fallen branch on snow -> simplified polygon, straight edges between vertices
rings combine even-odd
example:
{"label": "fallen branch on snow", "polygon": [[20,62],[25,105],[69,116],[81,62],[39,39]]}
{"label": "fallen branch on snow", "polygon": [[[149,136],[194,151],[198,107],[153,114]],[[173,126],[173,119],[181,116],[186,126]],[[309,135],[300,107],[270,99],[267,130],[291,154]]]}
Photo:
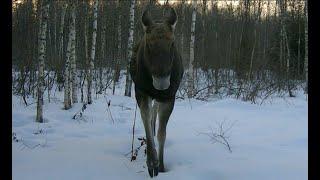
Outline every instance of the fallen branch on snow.
{"label": "fallen branch on snow", "polygon": [[78,112],[73,115],[72,119],[77,120],[78,120],[78,123],[80,118],[84,121],[86,122],[87,121],[84,117],[83,115],[85,110],[86,110],[87,106],[87,103],[84,103],[82,107]]}
{"label": "fallen branch on snow", "polygon": [[[19,142],[21,143],[20,147],[22,146],[21,150],[22,150],[27,147],[27,148],[31,149],[35,149],[35,148],[40,146],[42,147],[46,146],[47,142],[47,139],[45,139],[45,143],[41,144],[41,143],[31,146],[25,143],[21,137],[20,139],[18,138],[17,137],[16,133],[13,132],[12,135],[12,139],[13,141],[18,143]],[[44,134],[44,129],[43,131],[42,129],[38,131],[32,134],[38,135],[36,134]]]}
{"label": "fallen branch on snow", "polygon": [[146,154],[146,145],[145,147],[146,143],[146,140],[143,136],[142,138],[138,138],[139,142],[140,140],[140,145],[136,148],[133,150],[133,143],[132,146],[132,150],[124,155],[127,156],[130,154],[131,154],[131,158],[130,162],[131,161],[137,160],[136,159],[138,155],[138,153],[143,146],[145,146],[144,153],[145,156]]}
{"label": "fallen branch on snow", "polygon": [[211,142],[214,143],[219,143],[223,145],[228,149],[231,154],[232,152],[232,150],[230,145],[228,141],[229,137],[228,135],[227,137],[227,132],[233,127],[236,121],[235,121],[229,126],[224,128],[225,120],[219,123],[216,123],[218,127],[217,128],[216,127],[217,131],[214,131],[211,126],[210,129],[212,130],[209,132],[201,132],[198,134],[202,134],[207,136],[210,137]]}
{"label": "fallen branch on snow", "polygon": [[106,98],[107,104],[107,112],[108,112],[111,119],[114,125],[114,120],[112,116],[111,109],[110,111],[111,100],[107,101],[107,100]]}

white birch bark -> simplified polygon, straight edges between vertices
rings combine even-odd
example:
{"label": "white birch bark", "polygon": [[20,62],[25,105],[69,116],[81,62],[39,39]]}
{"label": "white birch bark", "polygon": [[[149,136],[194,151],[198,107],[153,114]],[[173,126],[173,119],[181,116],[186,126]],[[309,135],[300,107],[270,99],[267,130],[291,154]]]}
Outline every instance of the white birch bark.
{"label": "white birch bark", "polygon": [[[67,49],[65,65],[64,78],[64,108],[65,110],[70,109],[72,105],[71,102],[71,88],[72,84],[71,79],[71,65],[72,53],[73,41],[74,32],[73,29],[74,23],[73,25],[72,19],[69,28],[69,33]],[[73,3],[71,6],[71,11],[73,11],[74,5]],[[71,12],[71,17],[73,13],[74,12]]]}
{"label": "white birch bark", "polygon": [[127,57],[127,70],[126,79],[125,92],[125,96],[131,96],[132,80],[130,75],[129,66],[132,55],[133,40],[134,26],[134,14],[135,4],[135,0],[131,0],[130,10],[130,14],[129,16],[130,18],[129,23],[130,21],[129,34],[128,42]]}
{"label": "white birch bark", "polygon": [[187,93],[189,98],[191,98],[193,96],[194,86],[194,69],[193,65],[194,59],[194,50],[195,32],[196,14],[196,0],[194,0],[192,1],[193,11],[192,16],[191,31],[190,48],[190,57],[188,70],[187,74],[188,82],[187,80],[188,89],[188,93]]}
{"label": "white birch bark", "polygon": [[[88,19],[86,15],[84,22],[84,39],[85,45],[84,49],[85,53],[85,59],[87,64],[85,65],[88,65],[85,68],[85,72],[83,76],[83,78],[81,86],[81,103],[83,103],[84,99],[84,85],[85,81],[87,78],[88,71],[89,67],[88,66],[89,66],[88,49],[88,32],[87,28],[88,24],[87,18]],[[87,13],[88,5],[89,4],[85,3],[85,13]]]}
{"label": "white birch bark", "polygon": [[41,8],[41,19],[39,37],[39,47],[38,52],[39,52],[38,57],[39,65],[38,74],[38,78],[37,97],[37,107],[36,122],[43,123],[43,105],[44,77],[44,63],[46,48],[46,39],[47,23],[49,8],[49,2],[45,0],[44,0],[42,5]]}
{"label": "white birch bark", "polygon": [[92,102],[92,75],[93,77],[92,72],[94,68],[94,64],[95,52],[96,44],[97,28],[97,24],[98,6],[98,0],[96,0],[94,1],[93,12],[94,16],[93,21],[93,28],[92,43],[91,52],[89,61],[88,76],[88,85],[87,98],[88,104],[91,104]]}
{"label": "white birch bark", "polygon": [[[69,54],[71,54],[67,52],[67,58],[66,59],[65,65],[64,78],[64,109],[67,110],[71,108],[71,101],[70,94],[71,96],[70,87],[70,62],[69,58],[70,60],[70,55],[68,55]],[[71,47],[69,45],[68,45],[68,47]],[[68,49],[70,48],[68,48],[66,48]]]}
{"label": "white birch bark", "polygon": [[70,56],[71,70],[71,80],[72,98],[72,103],[76,103],[78,102],[77,93],[77,86],[76,69],[76,54],[75,50],[76,44],[75,46],[76,40],[75,42],[76,34],[75,26],[76,12],[76,8],[75,3],[72,4],[71,15],[71,22],[70,26],[71,36],[71,52]]}

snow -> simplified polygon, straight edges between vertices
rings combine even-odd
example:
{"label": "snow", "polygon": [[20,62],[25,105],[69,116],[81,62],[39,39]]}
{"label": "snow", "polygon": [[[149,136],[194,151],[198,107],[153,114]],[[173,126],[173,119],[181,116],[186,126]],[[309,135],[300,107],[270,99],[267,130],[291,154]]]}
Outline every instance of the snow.
{"label": "snow", "polygon": [[[264,180],[276,179],[287,180],[300,180],[307,179],[308,136],[307,123],[307,101],[303,92],[297,92],[297,98],[273,98],[261,105],[257,105],[230,98],[222,99],[213,99],[207,102],[196,100],[176,100],[176,105],[167,126],[167,138],[165,146],[164,162],[167,172],[159,174],[156,179],[188,179],[251,180],[259,179]],[[145,164],[144,147],[140,150],[136,160],[131,162],[130,155],[125,155],[131,151],[132,128],[136,103],[134,97],[122,97],[123,87],[117,87],[117,95],[104,95],[94,96],[92,105],[88,105],[84,112],[83,119],[72,119],[73,115],[81,109],[82,103],[77,103],[69,110],[63,110],[63,93],[56,92],[49,103],[46,97],[44,104],[44,116],[47,122],[41,124],[35,122],[36,104],[25,106],[21,98],[13,95],[12,100],[13,120],[12,118],[13,130],[19,142],[12,141],[12,157],[13,179],[18,180],[54,180],[75,179],[79,180],[126,179],[138,180],[150,178]],[[217,132],[217,126],[223,122],[226,128],[232,126],[227,135],[232,150],[231,154],[224,145],[212,142],[209,136],[203,133]],[[134,148],[138,147],[141,143],[136,138],[144,136],[144,130],[139,111],[137,109]],[[114,120],[114,124],[107,110],[107,103],[111,99],[110,111]],[[34,99],[28,99],[30,103]]]}

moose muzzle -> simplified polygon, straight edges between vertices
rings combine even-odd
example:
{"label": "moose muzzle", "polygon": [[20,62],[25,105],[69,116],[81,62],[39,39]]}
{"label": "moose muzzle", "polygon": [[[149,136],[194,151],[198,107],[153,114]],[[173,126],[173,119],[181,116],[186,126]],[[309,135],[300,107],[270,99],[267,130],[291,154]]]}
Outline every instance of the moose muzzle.
{"label": "moose muzzle", "polygon": [[152,76],[153,81],[153,85],[155,89],[160,90],[165,90],[169,88],[170,84],[170,75],[164,77],[160,77]]}

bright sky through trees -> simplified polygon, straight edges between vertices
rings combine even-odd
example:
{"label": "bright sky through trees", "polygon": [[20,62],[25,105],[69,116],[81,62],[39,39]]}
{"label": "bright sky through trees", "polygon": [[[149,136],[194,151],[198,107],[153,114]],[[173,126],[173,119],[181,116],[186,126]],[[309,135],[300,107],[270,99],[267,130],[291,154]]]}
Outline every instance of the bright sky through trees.
{"label": "bright sky through trees", "polygon": [[[240,0],[217,0],[215,1],[208,1],[207,3],[208,9],[211,9],[212,5],[216,3],[217,7],[219,8],[223,8],[232,7],[233,10],[237,10],[236,9],[240,4],[241,6]],[[270,15],[273,15],[275,11],[276,0],[261,0],[262,11],[261,14],[263,17],[267,14],[268,10],[268,1],[269,3],[269,11]],[[288,11],[290,11],[291,8],[290,3],[295,3],[295,5],[298,5],[300,3],[303,8],[304,6],[304,0],[300,0],[302,1],[288,1],[289,6],[286,7],[288,7]],[[169,4],[174,4],[181,3],[181,0],[168,0]],[[260,2],[257,0],[250,0],[251,6],[254,7],[255,2],[257,4]],[[199,8],[201,8],[202,2],[202,0],[197,0],[198,9]],[[159,0],[157,1],[161,4],[165,4],[167,0]],[[186,0],[186,2],[184,3],[191,4],[192,1],[190,0]],[[252,12],[254,9],[254,8],[251,8]],[[243,0],[242,3],[244,2]]]}

